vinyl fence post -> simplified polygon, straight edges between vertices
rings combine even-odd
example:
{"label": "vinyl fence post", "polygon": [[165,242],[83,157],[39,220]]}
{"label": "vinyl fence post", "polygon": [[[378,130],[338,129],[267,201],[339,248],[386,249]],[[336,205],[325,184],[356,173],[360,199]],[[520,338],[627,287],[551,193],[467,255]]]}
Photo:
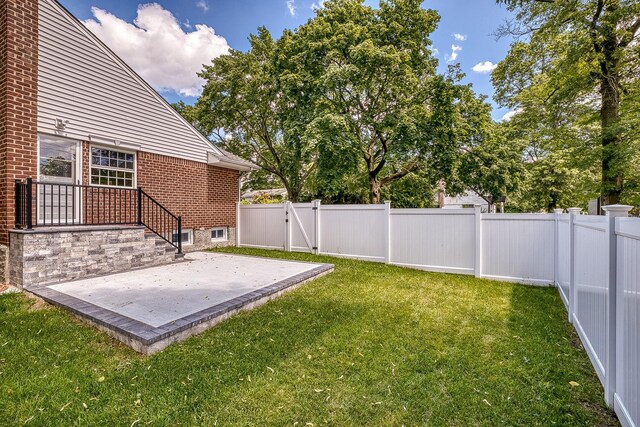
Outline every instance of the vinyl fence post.
{"label": "vinyl fence post", "polygon": [[616,218],[621,217],[627,217],[632,207],[625,205],[609,205],[602,208],[606,213],[607,221],[608,251],[607,304],[607,334],[606,349],[605,372],[605,401],[611,407],[613,407],[616,384],[616,353],[617,327],[616,323],[617,313],[617,241],[615,229]]}
{"label": "vinyl fence post", "polygon": [[237,201],[236,206],[236,237],[235,235],[236,243],[235,247],[240,247],[241,243],[241,203]]}
{"label": "vinyl fence post", "polygon": [[385,239],[384,243],[385,253],[384,257],[385,259],[385,264],[389,264],[391,260],[391,225],[390,227],[391,219],[391,201],[384,201],[385,226],[384,231],[383,229],[384,235],[384,239]]}
{"label": "vinyl fence post", "polygon": [[480,204],[474,204],[475,230],[475,252],[474,271],[475,277],[479,278],[482,274],[481,268],[482,262],[482,213]]}
{"label": "vinyl fence post", "polygon": [[320,214],[321,200],[312,200],[312,208],[314,216],[314,242],[313,253],[317,255],[320,253],[320,243],[321,245],[320,236]]}
{"label": "vinyl fence post", "polygon": [[554,210],[554,284],[557,288],[559,285],[559,218],[560,214],[562,214],[564,210],[559,208]]}
{"label": "vinyl fence post", "polygon": [[570,215],[569,228],[570,226],[570,254],[569,258],[570,268],[569,291],[568,299],[569,301],[569,307],[568,314],[570,323],[573,323],[573,318],[575,306],[575,226],[574,224],[576,215],[580,214],[582,208],[569,208],[568,211]]}
{"label": "vinyl fence post", "polygon": [[291,202],[287,201],[284,204],[285,229],[284,227],[285,239],[284,238],[285,245],[284,250],[291,253],[291,238],[292,240],[291,231],[291,223],[289,214]]}

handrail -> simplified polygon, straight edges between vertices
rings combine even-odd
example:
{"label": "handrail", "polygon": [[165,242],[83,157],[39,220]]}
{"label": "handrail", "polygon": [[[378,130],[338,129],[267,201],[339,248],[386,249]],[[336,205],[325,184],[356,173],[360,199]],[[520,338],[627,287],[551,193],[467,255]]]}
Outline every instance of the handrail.
{"label": "handrail", "polygon": [[177,216],[172,213],[158,202],[151,196],[142,189],[142,187],[139,188],[139,189],[144,196],[145,196],[149,199],[154,203],[155,203],[169,215],[173,217],[173,218],[177,220],[178,218],[178,216]]}
{"label": "handrail", "polygon": [[41,182],[28,178],[24,181],[15,180],[15,228],[19,229],[43,226],[53,227],[58,226],[87,225],[142,225],[182,253],[182,218],[174,214],[147,193],[140,186],[136,189],[78,184]]}

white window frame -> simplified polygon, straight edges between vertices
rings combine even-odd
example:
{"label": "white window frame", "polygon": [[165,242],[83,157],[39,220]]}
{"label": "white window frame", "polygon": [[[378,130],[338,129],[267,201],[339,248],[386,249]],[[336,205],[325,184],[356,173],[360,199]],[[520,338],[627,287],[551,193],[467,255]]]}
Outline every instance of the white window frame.
{"label": "white window frame", "polygon": [[[95,187],[111,188],[132,189],[137,189],[137,159],[138,161],[137,151],[134,150],[106,145],[92,143],[89,146],[89,157],[88,161],[89,165],[88,178],[88,185]],[[114,167],[108,167],[93,164],[93,148],[98,149],[105,150],[133,155],[133,169],[125,169]],[[132,173],[132,187],[100,184],[92,184],[92,170],[95,166],[96,169],[101,169],[126,172]]]}
{"label": "white window frame", "polygon": [[[44,178],[41,174],[40,166],[41,158],[41,151],[42,138],[63,140],[71,142],[75,142],[76,146],[75,160],[74,181],[72,184],[82,184],[83,170],[83,163],[82,142],[76,139],[63,136],[40,132],[38,132],[37,137],[37,164],[36,162],[37,173],[35,178],[37,182],[42,182]],[[76,200],[74,201],[75,209],[75,216],[81,223],[83,220],[82,216],[83,210],[81,204],[82,202],[81,193],[79,190],[76,194]],[[36,205],[36,222],[39,224],[46,224],[43,218],[43,213],[39,201]]]}
{"label": "white window frame", "polygon": [[211,229],[210,230],[210,236],[213,231],[223,230],[223,237],[221,238],[215,238],[211,237],[211,241],[214,242],[221,242],[228,241],[228,228],[226,227],[215,227]]}
{"label": "white window frame", "polygon": [[[193,245],[193,238],[194,234],[193,233],[193,229],[182,229],[182,234],[188,233],[188,238],[185,242],[185,240],[182,241],[182,245],[185,246]],[[173,235],[178,233],[179,232],[175,229],[172,233],[172,242],[173,240]],[[178,242],[173,242],[176,243]]]}

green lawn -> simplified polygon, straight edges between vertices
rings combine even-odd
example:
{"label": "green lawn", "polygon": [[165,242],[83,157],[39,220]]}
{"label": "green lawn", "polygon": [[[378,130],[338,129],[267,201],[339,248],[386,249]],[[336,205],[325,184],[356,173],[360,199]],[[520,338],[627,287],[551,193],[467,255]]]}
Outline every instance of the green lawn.
{"label": "green lawn", "polygon": [[226,252],[335,263],[337,270],[253,311],[238,315],[205,333],[145,358],[57,309],[39,306],[21,295],[0,295],[0,425],[103,425],[107,426],[181,425],[300,425],[399,425],[509,425],[617,425],[617,421],[604,404],[602,388],[567,318],[556,289],[521,286],[454,275],[428,273],[365,262],[267,251],[230,249]]}

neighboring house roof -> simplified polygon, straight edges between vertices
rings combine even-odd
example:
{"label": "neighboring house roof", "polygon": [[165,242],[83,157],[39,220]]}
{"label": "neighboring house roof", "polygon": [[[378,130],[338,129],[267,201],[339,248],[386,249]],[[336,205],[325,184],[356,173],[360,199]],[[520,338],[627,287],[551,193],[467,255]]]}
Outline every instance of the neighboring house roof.
{"label": "neighboring house roof", "polygon": [[254,190],[248,191],[242,194],[242,199],[246,200],[250,200],[254,199],[257,195],[265,194],[270,196],[283,197],[287,197],[287,190],[284,188],[277,188],[273,189]]}
{"label": "neighboring house roof", "polygon": [[[244,170],[251,167],[250,163],[230,157],[214,145],[177,112],[173,107],[77,19],[55,0],[39,0],[39,65],[38,132],[56,134],[76,139],[161,154],[201,162],[208,162],[214,157],[222,167]],[[63,129],[55,126],[59,119],[66,124]],[[230,160],[220,164],[220,159]]]}
{"label": "neighboring house roof", "polygon": [[488,203],[481,197],[476,193],[472,191],[467,191],[466,193],[456,196],[444,196],[444,207],[461,207],[467,205],[473,205],[480,204],[478,205],[488,206]]}

